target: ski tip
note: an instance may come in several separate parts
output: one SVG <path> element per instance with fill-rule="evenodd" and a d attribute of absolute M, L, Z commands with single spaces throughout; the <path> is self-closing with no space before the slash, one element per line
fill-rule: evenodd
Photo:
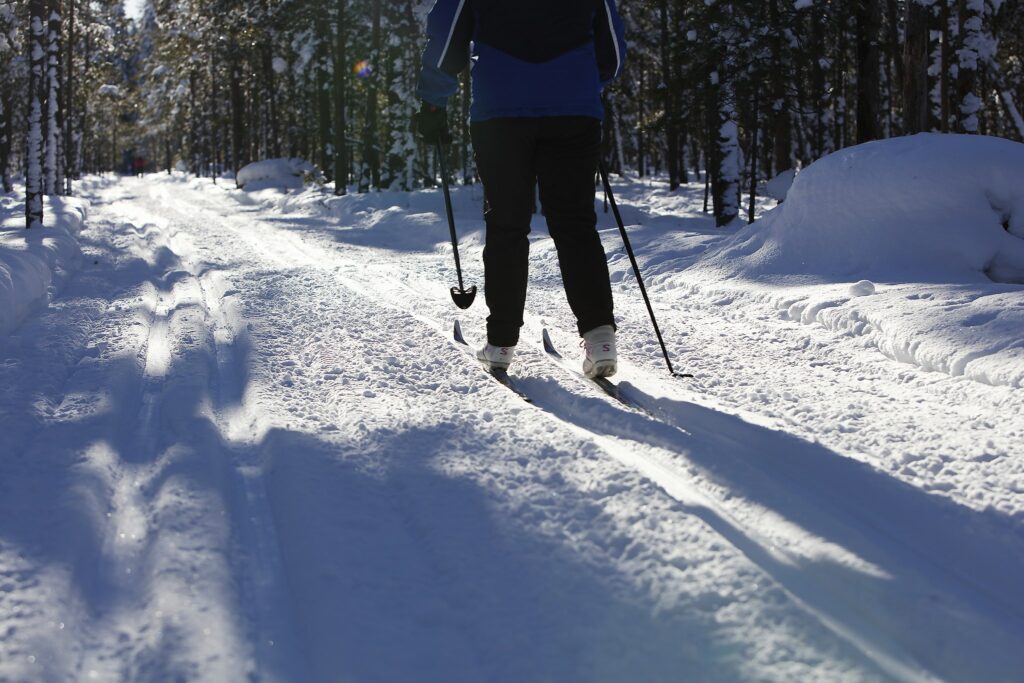
<path fill-rule="evenodd" d="M 467 343 L 463 335 L 463 334 L 460 322 L 457 318 L 454 322 L 454 329 L 453 334 L 455 342 L 466 345 Z"/>
<path fill-rule="evenodd" d="M 557 351 L 550 337 L 548 330 L 545 327 L 542 332 L 542 339 L 545 352 L 556 357 L 561 357 Z"/>

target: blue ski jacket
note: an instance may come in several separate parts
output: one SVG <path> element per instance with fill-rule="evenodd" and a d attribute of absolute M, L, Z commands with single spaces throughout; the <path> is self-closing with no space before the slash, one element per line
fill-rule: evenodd
<path fill-rule="evenodd" d="M 582 116 L 603 119 L 601 89 L 622 72 L 626 49 L 623 26 L 614 0 L 436 0 L 427 20 L 427 41 L 417 93 L 423 101 L 444 108 L 458 87 L 457 75 L 472 61 L 473 98 L 470 117 L 475 121 L 506 117 Z"/>

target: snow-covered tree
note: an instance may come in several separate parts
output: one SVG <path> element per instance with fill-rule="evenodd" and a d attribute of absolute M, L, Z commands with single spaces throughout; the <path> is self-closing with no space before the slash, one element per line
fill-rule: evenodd
<path fill-rule="evenodd" d="M 14 95 L 17 89 L 17 85 L 23 78 L 23 60 L 21 56 L 22 49 L 17 17 L 12 3 L 0 3 L 0 191 L 9 192 L 13 189 L 11 169 L 14 141 L 15 118 Z"/>
<path fill-rule="evenodd" d="M 26 226 L 31 229 L 41 227 L 43 220 L 43 135 L 43 117 L 46 53 L 46 15 L 47 5 L 45 0 L 29 0 L 29 37 L 27 42 L 28 60 L 30 64 L 27 103 L 28 108 L 26 140 Z"/>
<path fill-rule="evenodd" d="M 409 124 L 416 110 L 415 85 L 415 76 L 419 58 L 413 38 L 421 33 L 414 10 L 414 0 L 394 0 L 386 4 L 384 19 L 387 25 L 387 62 L 388 104 L 387 127 L 388 151 L 382 185 L 391 190 L 412 190 L 416 185 L 415 161 L 417 154 L 417 143 Z"/>
<path fill-rule="evenodd" d="M 46 102 L 44 173 L 44 192 L 49 195 L 54 195 L 64 191 L 63 166 L 62 162 L 63 150 L 62 134 L 63 120 L 61 108 L 61 52 L 60 48 L 62 21 L 59 11 L 59 2 L 51 0 L 48 15 L 46 42 L 47 46 L 45 80 Z"/>
<path fill-rule="evenodd" d="M 616 173 L 666 174 L 671 189 L 696 177 L 708 183 L 709 208 L 725 223 L 738 213 L 740 189 L 745 196 L 771 177 L 860 140 L 924 130 L 975 132 L 1024 139 L 1019 103 L 1024 99 L 1024 0 L 650 0 L 620 4 L 631 50 L 623 75 L 605 91 L 605 160 Z M 141 16 L 129 21 L 119 0 L 43 0 L 44 54 L 48 61 L 38 82 L 45 190 L 58 191 L 60 174 L 118 169 L 130 149 L 169 168 L 180 162 L 197 174 L 217 173 L 256 159 L 285 155 L 309 159 L 340 193 L 353 181 L 360 190 L 409 189 L 434 183 L 437 170 L 432 151 L 415 139 L 408 124 L 418 105 L 415 93 L 429 0 L 148 0 Z M 29 8 L 39 2 L 0 0 L 0 172 L 9 188 L 12 167 L 33 175 L 30 155 L 31 107 L 12 98 L 30 95 Z M 453 141 L 450 166 L 469 183 L 474 179 L 468 120 L 471 73 L 466 73 L 449 109 Z"/>

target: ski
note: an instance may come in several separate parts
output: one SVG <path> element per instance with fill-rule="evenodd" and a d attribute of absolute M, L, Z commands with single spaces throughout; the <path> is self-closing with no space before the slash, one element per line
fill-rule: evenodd
<path fill-rule="evenodd" d="M 507 371 L 503 369 L 499 369 L 483 368 L 493 379 L 528 403 L 533 403 L 532 398 L 519 388 L 514 380 L 509 375 Z M 463 335 L 460 322 L 457 319 L 454 324 L 454 341 L 459 344 L 469 348 L 468 343 Z"/>
<path fill-rule="evenodd" d="M 548 330 L 544 328 L 542 334 L 542 339 L 544 351 L 549 358 L 565 370 L 573 374 L 582 380 L 598 387 L 607 395 L 627 408 L 644 414 L 654 419 L 659 419 L 654 413 L 642 405 L 624 395 L 616 383 L 605 377 L 588 378 L 579 371 L 571 367 L 564 357 L 558 352 L 551 339 Z"/>

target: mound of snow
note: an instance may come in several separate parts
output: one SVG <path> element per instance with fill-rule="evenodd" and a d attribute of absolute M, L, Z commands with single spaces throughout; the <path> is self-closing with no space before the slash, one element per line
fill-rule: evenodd
<path fill-rule="evenodd" d="M 273 188 L 285 190 L 291 190 L 302 189 L 304 185 L 303 176 L 308 173 L 312 173 L 315 169 L 310 163 L 300 159 L 293 159 L 281 158 L 254 162 L 243 167 L 238 173 L 236 183 L 239 188 L 251 191 Z"/>
<path fill-rule="evenodd" d="M 77 238 L 84 226 L 89 203 L 82 199 L 59 197 L 46 197 L 44 208 L 44 227 L 30 230 L 24 229 L 24 195 L 19 193 L 16 197 L 8 198 L 0 205 L 0 336 L 8 334 L 34 309 L 47 303 L 77 269 L 81 259 L 81 253 Z"/>
<path fill-rule="evenodd" d="M 849 282 L 864 279 L 886 282 L 966 283 L 992 280 L 1024 284 L 1024 144 L 982 136 L 925 134 L 874 142 L 840 151 L 818 161 L 798 174 L 782 205 L 721 244 L 697 268 L 712 271 L 714 276 L 760 280 L 798 279 L 807 282 Z"/>
<path fill-rule="evenodd" d="M 785 200 L 791 188 L 796 176 L 796 169 L 789 169 L 781 173 L 766 183 L 762 194 L 781 202 Z"/>
<path fill-rule="evenodd" d="M 862 280 L 850 286 L 849 291 L 850 296 L 857 297 L 874 295 L 876 292 L 876 285 L 869 280 Z"/>

